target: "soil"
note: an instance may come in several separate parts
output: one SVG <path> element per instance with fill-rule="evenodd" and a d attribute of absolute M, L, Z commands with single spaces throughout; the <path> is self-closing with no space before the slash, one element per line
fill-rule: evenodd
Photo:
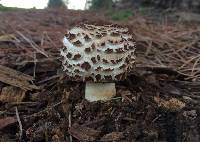
<path fill-rule="evenodd" d="M 102 14 L 90 11 L 54 10 L 22 10 L 15 12 L 4 12 L 0 13 L 1 20 L 0 25 L 0 98 L 0 141 L 5 142 L 20 141 L 24 142 L 28 141 L 37 142 L 47 141 L 60 142 L 96 141 L 103 142 L 111 141 L 128 142 L 136 141 L 175 142 L 200 142 L 200 93 L 199 70 L 199 61 L 191 61 L 191 65 L 187 62 L 188 71 L 186 68 L 179 68 L 184 64 L 179 62 L 183 60 L 188 61 L 187 57 L 200 54 L 199 41 L 199 24 L 193 23 L 191 28 L 191 23 L 181 23 L 181 25 L 161 25 L 149 19 L 139 16 L 131 17 L 127 23 L 118 22 L 118 24 L 127 25 L 132 28 L 138 44 L 137 55 L 138 56 L 135 70 L 131 71 L 126 80 L 120 82 L 116 82 L 117 96 L 110 101 L 102 102 L 89 102 L 84 99 L 84 91 L 85 83 L 70 81 L 61 70 L 61 63 L 59 60 L 59 49 L 62 48 L 62 38 L 67 29 L 78 23 L 86 21 L 107 20 L 110 18 Z M 174 49 L 173 52 L 180 50 L 173 46 L 182 45 L 177 41 L 180 36 L 180 32 L 184 32 L 181 37 L 181 43 L 190 43 L 187 49 L 190 53 L 184 54 L 182 49 L 180 56 L 169 53 L 174 58 L 170 60 L 164 54 Z M 172 36 L 173 40 L 157 34 L 174 32 L 179 34 L 179 36 Z M 147 37 L 150 38 L 157 35 L 151 42 L 155 46 L 150 50 L 145 41 L 150 42 Z M 168 50 L 160 50 L 160 45 Z M 173 48 L 167 49 L 166 44 Z M 140 36 L 145 34 L 146 38 Z M 162 30 L 167 28 L 167 32 Z M 185 35 L 190 32 L 190 36 Z"/>

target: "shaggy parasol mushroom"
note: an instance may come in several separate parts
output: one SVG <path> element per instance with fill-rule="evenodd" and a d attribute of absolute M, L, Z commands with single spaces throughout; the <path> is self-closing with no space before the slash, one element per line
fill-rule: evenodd
<path fill-rule="evenodd" d="M 117 25 L 107 25 L 85 24 L 81 24 L 83 25 L 76 26 L 69 30 L 63 39 L 64 47 L 61 51 L 61 55 L 64 58 L 62 62 L 63 69 L 69 77 L 71 77 L 77 81 L 86 81 L 85 98 L 89 101 L 108 100 L 116 94 L 115 83 L 113 82 L 123 80 L 126 78 L 127 74 L 133 66 L 135 59 L 134 50 L 135 52 L 135 42 L 132 36 L 129 32 L 128 28 L 121 27 Z"/>

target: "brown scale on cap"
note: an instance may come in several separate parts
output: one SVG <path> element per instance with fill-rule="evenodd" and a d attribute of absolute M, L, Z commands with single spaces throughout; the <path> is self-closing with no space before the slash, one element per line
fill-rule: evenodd
<path fill-rule="evenodd" d="M 131 56 L 130 56 L 126 58 L 125 61 L 128 65 L 130 62 L 130 60 Z"/>
<path fill-rule="evenodd" d="M 101 50 L 99 49 L 95 50 L 98 52 L 101 52 Z"/>
<path fill-rule="evenodd" d="M 96 38 L 100 39 L 103 35 L 99 34 L 96 34 Z"/>
<path fill-rule="evenodd" d="M 88 48 L 85 48 L 85 52 L 87 53 L 91 52 L 91 50 L 88 46 Z"/>
<path fill-rule="evenodd" d="M 112 32 L 111 35 L 112 36 L 116 37 L 121 35 L 117 32 Z"/>
<path fill-rule="evenodd" d="M 64 46 L 62 51 L 63 61 L 62 65 L 67 68 L 66 73 L 73 78 L 80 80 L 99 81 L 97 82 L 106 81 L 112 81 L 125 79 L 128 71 L 133 67 L 135 59 L 134 57 L 135 41 L 130 33 L 128 28 L 112 24 L 105 25 L 104 23 L 99 23 L 87 24 L 81 24 L 73 28 L 65 35 L 65 39 L 63 40 Z"/>
<path fill-rule="evenodd" d="M 121 59 L 117 59 L 116 62 L 117 63 L 121 62 L 123 59 L 122 57 Z"/>
<path fill-rule="evenodd" d="M 131 38 L 129 38 L 128 41 L 135 42 L 136 42 L 135 39 Z"/>
<path fill-rule="evenodd" d="M 134 46 L 129 46 L 129 49 L 132 49 L 130 50 L 134 49 Z"/>
<path fill-rule="evenodd" d="M 63 62 L 61 63 L 65 66 L 68 66 L 69 65 L 68 62 Z"/>
<path fill-rule="evenodd" d="M 129 34 L 129 32 L 127 31 L 123 31 L 122 34 Z"/>
<path fill-rule="evenodd" d="M 85 27 L 85 29 L 91 31 L 95 29 L 91 27 Z"/>
<path fill-rule="evenodd" d="M 128 45 L 126 43 L 124 46 L 125 51 L 126 50 L 128 50 Z"/>
<path fill-rule="evenodd" d="M 115 60 L 110 60 L 112 64 L 116 64 Z"/>
<path fill-rule="evenodd" d="M 91 37 L 92 36 L 96 35 L 94 33 L 90 33 Z"/>
<path fill-rule="evenodd" d="M 108 40 L 109 42 L 113 44 L 115 42 L 112 40 Z"/>
<path fill-rule="evenodd" d="M 127 39 L 122 37 L 122 41 L 125 42 L 127 42 Z"/>
<path fill-rule="evenodd" d="M 97 55 L 97 60 L 100 61 L 101 60 L 100 55 Z"/>
<path fill-rule="evenodd" d="M 106 76 L 103 77 L 107 80 L 112 80 L 112 76 L 110 75 Z"/>
<path fill-rule="evenodd" d="M 101 68 L 100 66 L 96 68 L 95 71 L 101 71 L 102 67 Z"/>
<path fill-rule="evenodd" d="M 135 55 L 134 50 L 132 53 L 131 51 L 131 55 L 134 56 Z"/>
<path fill-rule="evenodd" d="M 68 68 L 72 68 L 72 65 L 70 64 L 67 65 Z"/>
<path fill-rule="evenodd" d="M 89 81 L 89 82 L 94 80 L 93 77 L 89 76 L 87 77 L 85 77 L 85 81 Z"/>
<path fill-rule="evenodd" d="M 113 53 L 113 49 L 108 48 L 104 51 L 107 53 Z"/>
<path fill-rule="evenodd" d="M 122 64 L 119 68 L 120 69 L 122 69 L 126 67 L 126 64 Z"/>
<path fill-rule="evenodd" d="M 107 72 L 109 71 L 113 71 L 115 69 L 108 68 L 103 70 Z"/>
<path fill-rule="evenodd" d="M 78 47 L 81 47 L 82 45 L 82 43 L 78 40 L 72 43 L 74 44 L 74 45 Z"/>
<path fill-rule="evenodd" d="M 79 54 L 75 54 L 73 58 L 73 60 L 77 60 L 81 58 L 81 55 Z"/>
<path fill-rule="evenodd" d="M 104 59 L 102 59 L 103 63 L 107 64 L 108 62 L 109 64 L 108 60 Z"/>
<path fill-rule="evenodd" d="M 91 45 L 92 49 L 95 49 L 95 44 L 94 43 Z"/>
<path fill-rule="evenodd" d="M 88 62 L 84 62 L 81 66 L 81 68 L 86 70 L 86 71 L 90 69 L 91 67 L 91 66 Z"/>
<path fill-rule="evenodd" d="M 95 77 L 97 81 L 100 81 L 101 79 L 101 75 L 99 74 L 98 73 Z"/>
<path fill-rule="evenodd" d="M 122 40 L 114 39 L 116 40 L 112 39 L 109 39 L 108 42 L 113 45 L 117 45 L 122 42 L 120 41 Z"/>
<path fill-rule="evenodd" d="M 115 52 L 120 53 L 124 53 L 125 51 L 124 52 L 123 48 L 119 48 L 115 49 Z"/>
<path fill-rule="evenodd" d="M 76 75 L 74 76 L 75 80 L 81 80 L 82 78 L 82 76 L 78 75 Z M 73 78 L 72 77 L 72 79 L 73 79 Z"/>
<path fill-rule="evenodd" d="M 62 50 L 63 52 L 67 52 L 68 51 L 67 48 L 63 47 Z"/>
<path fill-rule="evenodd" d="M 113 43 L 118 44 L 121 42 L 116 40 L 116 41 Z"/>
<path fill-rule="evenodd" d="M 76 73 L 80 73 L 80 70 L 76 69 L 73 71 Z"/>
<path fill-rule="evenodd" d="M 69 51 L 68 54 L 65 56 L 70 59 L 72 56 L 72 55 Z"/>
<path fill-rule="evenodd" d="M 108 35 L 107 34 L 107 32 L 102 32 L 101 34 L 104 36 Z"/>
<path fill-rule="evenodd" d="M 64 35 L 70 40 L 72 40 L 76 38 L 76 35 L 69 32 L 69 33 Z"/>
<path fill-rule="evenodd" d="M 102 41 L 101 46 L 105 46 L 105 42 L 103 42 Z"/>
<path fill-rule="evenodd" d="M 93 63 L 94 64 L 98 63 L 97 62 L 95 57 L 92 57 L 91 60 Z"/>
<path fill-rule="evenodd" d="M 91 42 L 91 38 L 87 35 L 84 36 L 85 41 L 89 42 L 90 40 Z"/>

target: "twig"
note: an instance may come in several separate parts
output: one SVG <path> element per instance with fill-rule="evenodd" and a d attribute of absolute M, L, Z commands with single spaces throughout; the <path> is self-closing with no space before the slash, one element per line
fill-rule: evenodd
<path fill-rule="evenodd" d="M 71 122 L 71 111 L 69 111 L 68 122 L 69 120 L 69 127 L 70 129 L 72 125 Z M 72 142 L 73 140 L 71 134 L 69 137 L 69 141 Z"/>
<path fill-rule="evenodd" d="M 148 55 L 152 48 L 152 44 L 153 42 L 151 40 L 150 42 L 145 53 L 146 57 Z"/>
<path fill-rule="evenodd" d="M 44 83 L 53 79 L 59 78 L 62 74 L 57 74 L 59 75 L 55 75 L 47 78 L 43 80 L 36 82 L 39 84 Z"/>
<path fill-rule="evenodd" d="M 23 65 L 27 63 L 35 63 L 33 62 L 40 63 L 49 62 L 50 61 L 55 62 L 55 61 L 60 59 L 60 57 L 56 57 L 58 58 L 47 58 L 45 59 L 43 58 L 39 60 L 34 61 L 34 59 L 32 60 L 26 60 L 19 62 L 12 63 L 12 64 L 17 65 Z M 31 57 L 32 57 L 32 56 L 31 55 Z"/>
<path fill-rule="evenodd" d="M 196 56 L 195 56 L 190 59 L 184 64 L 180 67 L 180 69 L 187 65 L 192 61 L 195 59 L 196 59 L 200 58 L 200 55 Z"/>
<path fill-rule="evenodd" d="M 19 115 L 19 113 L 17 107 L 15 107 L 16 114 L 17 120 L 19 124 L 19 130 L 20 128 L 19 137 L 20 142 L 22 139 L 23 130 L 21 121 Z"/>
<path fill-rule="evenodd" d="M 37 102 L 11 102 L 8 104 L 13 105 L 35 105 L 39 103 Z"/>
<path fill-rule="evenodd" d="M 47 112 L 49 109 L 54 108 L 62 104 L 64 102 L 62 101 L 59 102 L 50 106 L 48 106 L 44 109 L 31 115 L 23 117 L 25 118 L 26 118 L 26 119 L 31 117 L 36 116 L 44 112 Z"/>
<path fill-rule="evenodd" d="M 196 40 L 187 44 L 181 48 L 177 50 L 174 51 L 177 53 L 184 50 L 189 47 L 190 47 L 197 42 Z"/>
<path fill-rule="evenodd" d="M 162 115 L 161 114 L 159 115 L 155 118 L 152 120 L 152 124 L 153 123 L 161 117 Z"/>
<path fill-rule="evenodd" d="M 17 31 L 18 34 L 26 41 L 38 52 L 47 57 L 49 57 L 47 53 L 45 53 L 45 51 L 41 49 L 38 48 L 40 47 L 36 47 L 31 40 L 24 36 L 21 32 Z"/>
<path fill-rule="evenodd" d="M 44 43 L 44 32 L 42 35 L 41 42 L 40 46 L 43 47 Z"/>
<path fill-rule="evenodd" d="M 47 32 L 43 33 L 45 34 L 48 40 L 52 43 L 55 48 L 56 46 L 56 45 L 53 41 L 49 36 Z"/>
<path fill-rule="evenodd" d="M 197 60 L 196 58 L 196 60 L 192 68 L 191 75 L 194 75 L 194 72 L 195 68 L 200 60 L 200 55 Z"/>
<path fill-rule="evenodd" d="M 34 80 L 36 76 L 36 67 L 37 63 L 36 52 L 34 52 L 34 63 L 33 76 Z"/>

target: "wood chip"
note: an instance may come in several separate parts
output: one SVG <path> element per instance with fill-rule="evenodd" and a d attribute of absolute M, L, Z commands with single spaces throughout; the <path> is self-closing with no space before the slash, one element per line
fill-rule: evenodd
<path fill-rule="evenodd" d="M 73 125 L 71 128 L 70 127 L 68 131 L 70 135 L 71 135 L 80 141 L 95 141 L 99 135 L 100 133 L 100 131 L 87 127 L 82 126 L 77 124 Z"/>
<path fill-rule="evenodd" d="M 124 136 L 122 132 L 112 132 L 108 134 L 107 134 L 102 137 L 100 141 L 106 142 L 111 141 L 118 141 L 124 138 Z"/>
<path fill-rule="evenodd" d="M 0 95 L 0 101 L 3 102 L 20 102 L 24 99 L 26 91 L 21 89 L 21 88 L 10 86 L 6 86 L 8 87 L 4 87 L 1 92 Z"/>
<path fill-rule="evenodd" d="M 33 81 L 33 77 L 28 75 L 24 74 L 23 73 L 7 67 L 0 65 L 0 81 L 2 82 L 13 86 L 18 87 L 24 90 L 29 90 L 38 89 L 40 88 L 35 85 L 31 84 L 30 85 L 29 81 Z"/>

